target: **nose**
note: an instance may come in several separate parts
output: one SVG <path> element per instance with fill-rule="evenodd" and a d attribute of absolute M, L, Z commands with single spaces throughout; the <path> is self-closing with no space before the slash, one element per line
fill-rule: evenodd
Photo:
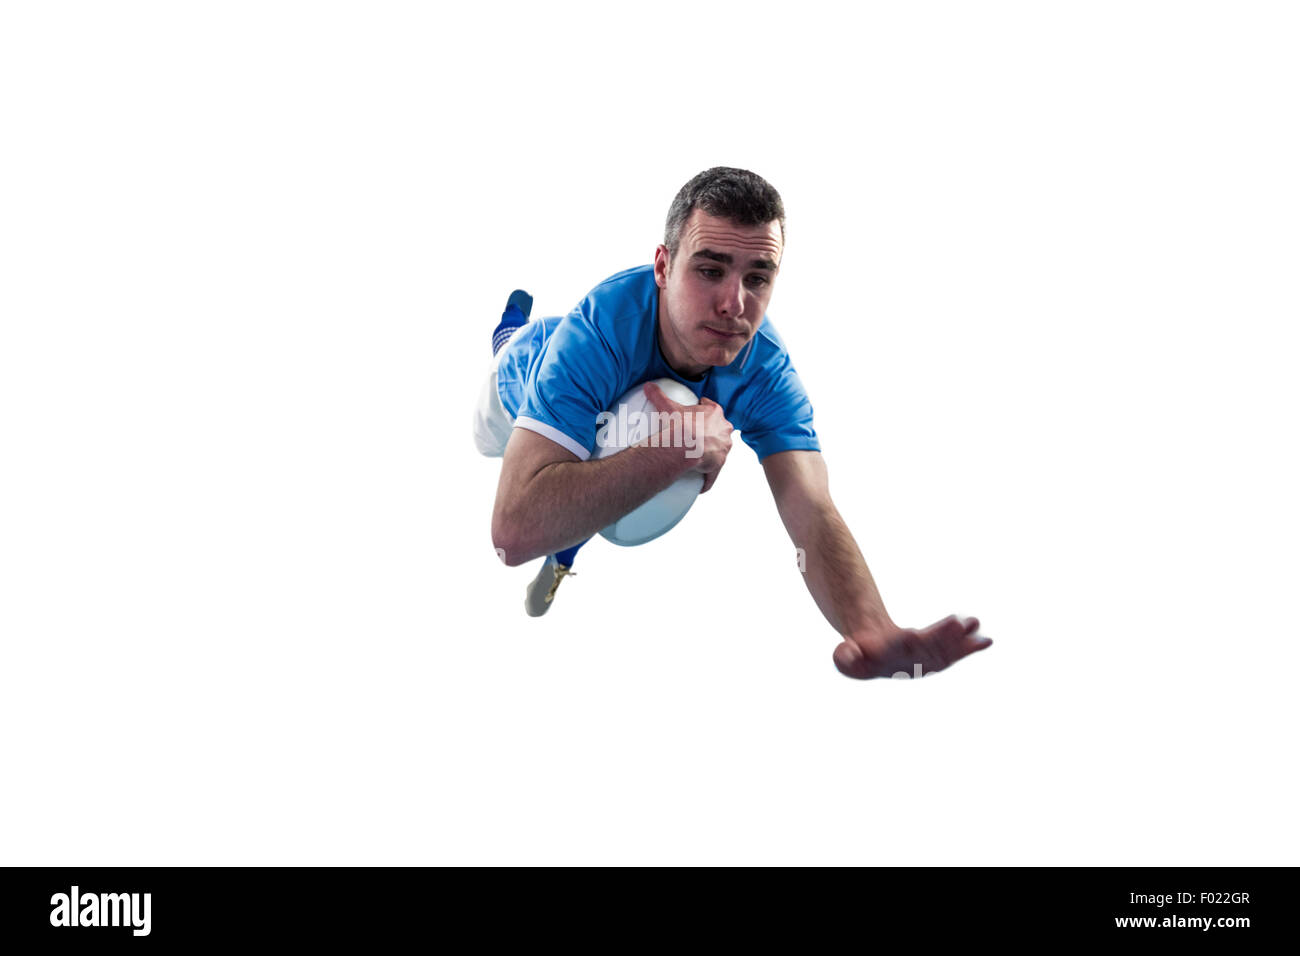
<path fill-rule="evenodd" d="M 743 313 L 744 305 L 744 293 L 741 281 L 737 279 L 732 282 L 725 284 L 719 293 L 721 297 L 718 306 L 718 315 L 733 319 L 738 318 Z"/>

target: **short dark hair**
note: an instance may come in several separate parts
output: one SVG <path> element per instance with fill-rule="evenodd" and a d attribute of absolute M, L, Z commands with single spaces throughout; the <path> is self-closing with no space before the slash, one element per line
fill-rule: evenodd
<path fill-rule="evenodd" d="M 763 225 L 775 220 L 779 221 L 782 241 L 785 242 L 785 215 L 782 200 L 776 189 L 760 176 L 748 170 L 728 167 L 713 167 L 698 174 L 684 185 L 673 200 L 666 221 L 664 242 L 672 259 L 680 246 L 681 231 L 692 211 L 698 208 L 711 215 L 727 219 L 741 226 Z"/>

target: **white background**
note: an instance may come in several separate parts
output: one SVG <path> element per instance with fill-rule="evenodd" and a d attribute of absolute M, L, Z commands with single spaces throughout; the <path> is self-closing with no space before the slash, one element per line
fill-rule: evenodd
<path fill-rule="evenodd" d="M 1300 211 L 1296 16 L 1286 3 L 706 3 L 477 5 L 232 3 L 7 4 L 0 20 L 0 484 L 0 744 L 5 864 L 534 863 L 1296 864 L 1296 326 Z M 953 612 L 979 615 L 994 647 L 929 680 L 850 682 L 830 664 L 836 638 L 807 593 L 753 453 L 739 442 L 716 487 L 671 534 L 637 550 L 590 543 L 546 618 L 525 618 L 522 591 L 536 569 L 497 564 L 488 529 L 499 462 L 475 454 L 468 424 L 506 294 L 530 289 L 537 315 L 561 314 L 610 273 L 651 260 L 670 200 L 686 179 L 712 164 L 753 168 L 783 193 L 789 246 L 770 310 L 810 393 L 837 500 L 898 622 L 920 627 Z"/>

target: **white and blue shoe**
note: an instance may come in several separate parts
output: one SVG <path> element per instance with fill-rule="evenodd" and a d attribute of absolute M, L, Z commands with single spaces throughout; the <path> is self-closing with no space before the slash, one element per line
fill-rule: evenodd
<path fill-rule="evenodd" d="M 560 581 L 566 576 L 576 576 L 576 572 L 570 571 L 570 566 L 558 563 L 555 555 L 548 555 L 545 560 L 536 578 L 528 586 L 526 591 L 525 608 L 527 615 L 535 617 L 542 616 L 549 610 L 554 600 Z"/>

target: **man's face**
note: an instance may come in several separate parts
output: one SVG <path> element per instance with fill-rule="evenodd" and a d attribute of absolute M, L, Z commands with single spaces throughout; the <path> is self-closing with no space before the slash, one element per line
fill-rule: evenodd
<path fill-rule="evenodd" d="M 660 344 L 670 365 L 680 373 L 694 378 L 712 366 L 728 366 L 757 331 L 770 299 L 783 252 L 779 220 L 760 226 L 741 226 L 694 208 L 683 227 L 677 255 L 670 262 L 666 245 L 658 246 L 655 257 L 655 275 L 660 291 Z"/>

